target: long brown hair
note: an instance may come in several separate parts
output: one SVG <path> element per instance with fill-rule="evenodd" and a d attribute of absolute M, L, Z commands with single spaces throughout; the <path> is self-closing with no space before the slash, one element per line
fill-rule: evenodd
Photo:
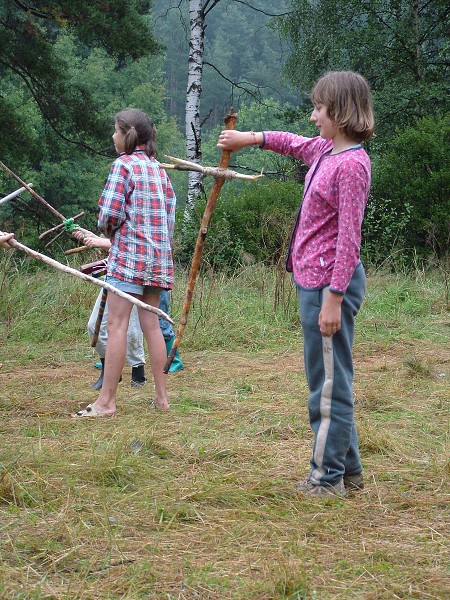
<path fill-rule="evenodd" d="M 156 148 L 155 144 L 156 136 L 156 130 L 150 117 L 144 112 L 137 109 L 129 108 L 117 113 L 115 117 L 115 122 L 124 136 L 125 148 L 125 154 L 132 154 L 137 146 L 145 145 L 145 151 L 148 156 L 152 157 L 156 155 Z"/>
<path fill-rule="evenodd" d="M 374 127 L 374 118 L 370 88 L 366 80 L 358 73 L 351 71 L 330 71 L 320 78 L 315 85 L 311 93 L 311 101 L 316 105 L 321 104 L 326 106 L 329 116 L 337 125 L 345 135 L 354 140 L 360 142 L 367 140 L 373 135 Z"/>

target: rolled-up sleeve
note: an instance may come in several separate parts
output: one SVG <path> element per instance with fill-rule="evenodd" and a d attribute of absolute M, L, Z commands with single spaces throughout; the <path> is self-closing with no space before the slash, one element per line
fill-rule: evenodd
<path fill-rule="evenodd" d="M 111 239 L 117 229 L 123 224 L 126 219 L 125 202 L 125 190 L 130 193 L 129 185 L 130 181 L 130 172 L 121 161 L 116 160 L 112 165 L 103 191 L 98 204 L 99 208 L 98 225 L 98 229 L 107 237 Z"/>
<path fill-rule="evenodd" d="M 173 237 L 175 224 L 176 206 L 176 197 L 172 185 L 166 172 L 161 168 L 161 177 L 164 195 L 166 202 L 167 224 L 170 241 Z"/>

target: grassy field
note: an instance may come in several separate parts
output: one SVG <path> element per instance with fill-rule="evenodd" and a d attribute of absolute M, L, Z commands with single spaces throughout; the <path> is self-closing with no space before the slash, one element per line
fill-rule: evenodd
<path fill-rule="evenodd" d="M 206 274 L 200 279 L 181 350 L 186 369 L 168 377 L 172 410 L 166 414 L 151 409 L 152 385 L 139 390 L 130 389 L 130 367 L 125 367 L 115 418 L 73 421 L 68 414 L 97 397 L 90 385 L 98 375 L 84 329 L 98 288 L 25 261 L 20 270 L 2 253 L 0 326 L 2 330 L 0 355 L 0 599 L 60 599 L 255 600 L 390 599 L 395 598 L 440 599 L 449 598 L 448 547 L 449 295 L 442 275 L 370 275 L 366 301 L 358 318 L 355 348 L 355 404 L 367 485 L 364 493 L 341 500 L 299 499 L 291 493 L 296 482 L 307 474 L 312 439 L 306 409 L 307 389 L 302 362 L 302 341 L 295 295 L 290 282 L 256 266 L 226 278 Z M 185 274 L 179 274 L 171 312 L 177 322 L 184 293 Z"/>

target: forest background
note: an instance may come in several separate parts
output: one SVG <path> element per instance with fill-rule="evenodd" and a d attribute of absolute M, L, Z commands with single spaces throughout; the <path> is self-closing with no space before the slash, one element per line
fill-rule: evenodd
<path fill-rule="evenodd" d="M 269 0 L 210 0 L 203 2 L 205 45 L 201 100 L 203 164 L 218 164 L 217 135 L 230 105 L 238 111 L 240 129 L 282 129 L 316 135 L 309 122 L 310 106 L 308 94 L 315 80 L 328 69 L 356 69 L 367 78 L 373 90 L 378 135 L 367 145 L 373 164 L 373 185 L 364 225 L 363 256 L 368 266 L 394 261 L 398 264 L 442 264 L 449 250 L 450 178 L 446 157 L 450 130 L 448 104 L 449 6 L 441 0 L 392 2 L 283 0 L 275 4 Z M 69 217 L 85 210 L 82 225 L 95 230 L 97 202 L 114 153 L 111 137 L 114 113 L 129 105 L 148 111 L 157 124 L 159 157 L 164 162 L 164 154 L 185 158 L 184 117 L 189 41 L 189 1 L 151 2 L 145 0 L 93 3 L 82 0 L 34 2 L 32 6 L 9 0 L 0 6 L 0 98 L 0 159 L 59 211 Z M 207 263 L 222 269 L 249 262 L 281 263 L 300 200 L 305 169 L 295 161 L 251 148 L 232 157 L 232 166 L 244 172 L 265 171 L 265 176 L 258 184 L 227 183 L 215 214 L 205 253 Z M 25 194 L 0 206 L 2 229 L 15 231 L 18 239 L 36 248 L 43 247 L 38 234 L 56 223 L 51 213 Z M 209 183 L 188 220 L 184 212 L 187 193 L 187 174 L 171 172 L 180 207 L 174 253 L 181 266 L 189 264 Z M 73 244 L 65 235 L 46 251 L 57 257 Z M 5 195 L 19 187 L 4 171 L 0 175 L 0 191 Z"/>

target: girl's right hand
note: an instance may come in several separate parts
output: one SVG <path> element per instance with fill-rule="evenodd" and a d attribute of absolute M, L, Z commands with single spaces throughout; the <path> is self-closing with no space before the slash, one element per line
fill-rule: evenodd
<path fill-rule="evenodd" d="M 262 143 L 262 132 L 243 132 L 236 130 L 223 130 L 220 134 L 218 140 L 217 147 L 223 150 L 228 150 L 232 152 L 236 152 L 245 147 Z"/>

